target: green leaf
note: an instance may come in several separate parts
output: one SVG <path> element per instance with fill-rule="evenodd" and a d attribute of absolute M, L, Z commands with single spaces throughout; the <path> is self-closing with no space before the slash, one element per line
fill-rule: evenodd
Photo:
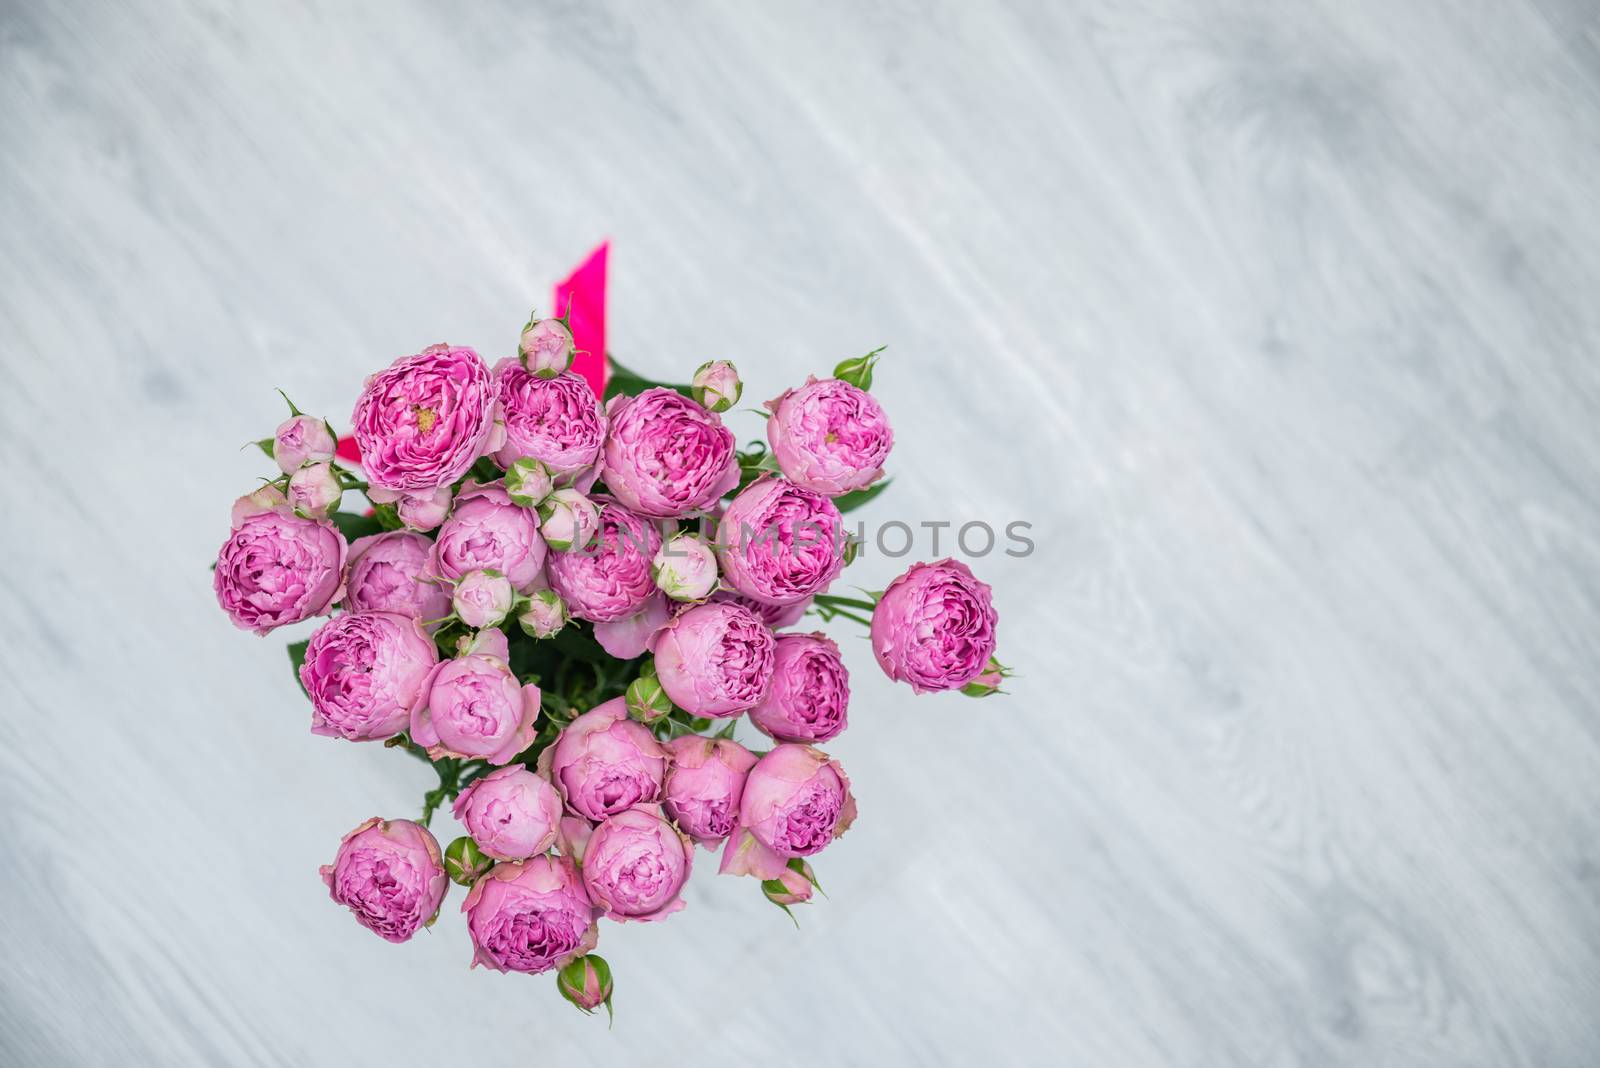
<path fill-rule="evenodd" d="M 612 357 L 610 361 L 611 371 L 602 399 L 606 401 L 619 394 L 635 396 L 650 388 L 667 388 L 693 400 L 693 389 L 688 385 L 663 382 L 651 379 L 622 365 Z"/>
<path fill-rule="evenodd" d="M 384 531 L 390 531 L 403 529 L 404 525 L 398 514 L 397 505 L 390 503 L 374 504 L 374 517 Z"/>
<path fill-rule="evenodd" d="M 353 541 L 358 538 L 379 533 L 386 529 L 376 515 L 368 516 L 346 512 L 335 512 L 329 518 L 345 537 L 347 541 Z"/>
<path fill-rule="evenodd" d="M 299 671 L 304 662 L 309 642 L 309 639 L 291 643 L 286 648 L 297 685 L 305 692 L 305 688 L 299 677 Z"/>
<path fill-rule="evenodd" d="M 834 499 L 833 503 L 842 515 L 863 506 L 873 500 L 891 484 L 893 478 L 887 478 L 866 488 L 842 495 Z"/>

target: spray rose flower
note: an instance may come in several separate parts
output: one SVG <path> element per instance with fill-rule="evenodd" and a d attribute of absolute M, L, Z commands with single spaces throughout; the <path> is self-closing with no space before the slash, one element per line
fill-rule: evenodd
<path fill-rule="evenodd" d="M 670 389 L 652 387 L 633 398 L 618 394 L 607 407 L 611 425 L 604 449 L 604 475 L 607 486 L 619 501 L 641 515 L 664 518 L 681 516 L 711 507 L 738 483 L 738 466 L 734 436 L 714 413 Z"/>
<path fill-rule="evenodd" d="M 433 543 L 419 534 L 396 530 L 359 538 L 350 545 L 344 606 L 351 611 L 393 612 L 413 618 L 425 624 L 436 624 L 450 612 L 451 595 L 444 587 L 426 578 L 426 565 Z"/>
<path fill-rule="evenodd" d="M 500 484 L 482 485 L 468 482 L 456 496 L 454 508 L 439 530 L 430 563 L 430 573 L 455 581 L 475 570 L 498 570 L 518 592 L 525 593 L 541 584 L 546 548 L 531 510 L 514 503 Z"/>
<path fill-rule="evenodd" d="M 486 855 L 500 861 L 517 861 L 548 851 L 555 842 L 563 812 L 561 798 L 549 782 L 519 765 L 499 769 L 473 781 L 456 799 L 452 811 Z"/>
<path fill-rule="evenodd" d="M 394 944 L 409 940 L 418 929 L 434 920 L 449 884 L 438 843 L 426 828 L 409 820 L 384 821 L 375 817 L 361 824 L 343 837 L 333 863 L 319 869 L 334 901 L 349 908 L 359 923 Z"/>
<path fill-rule="evenodd" d="M 599 940 L 594 907 L 587 896 L 572 860 L 541 854 L 523 862 L 499 864 L 475 884 L 462 906 L 475 950 L 473 964 L 504 972 L 542 973 L 561 966 L 593 949 Z"/>
<path fill-rule="evenodd" d="M 829 498 L 775 477 L 754 482 L 731 501 L 719 523 L 718 556 L 725 579 L 739 594 L 773 605 L 790 605 L 824 590 L 842 569 L 843 519 Z"/>
<path fill-rule="evenodd" d="M 571 811 L 596 822 L 639 803 L 656 802 L 660 797 L 669 757 L 648 729 L 629 719 L 624 698 L 614 698 L 575 718 L 555 742 L 540 754 L 540 765 L 560 791 Z"/>
<path fill-rule="evenodd" d="M 480 570 L 470 572 L 455 585 L 452 598 L 453 609 L 462 622 L 474 629 L 498 626 L 508 615 L 515 600 L 515 593 L 509 581 L 503 575 Z"/>
<path fill-rule="evenodd" d="M 525 456 L 543 462 L 556 482 L 587 488 L 607 433 L 607 420 L 598 398 L 583 377 L 569 371 L 548 379 L 539 378 L 515 360 L 506 360 L 497 365 L 494 372 L 500 387 L 500 403 L 505 439 L 494 455 L 495 462 L 504 469 Z"/>
<path fill-rule="evenodd" d="M 642 805 L 611 815 L 595 829 L 587 846 L 581 874 L 592 901 L 612 919 L 621 922 L 658 920 L 686 907 L 679 894 L 689 876 L 692 863 L 692 844 L 660 815 L 659 805 Z"/>
<path fill-rule="evenodd" d="M 716 592 L 709 599 L 714 603 L 731 603 L 740 605 L 748 609 L 770 629 L 776 631 L 796 623 L 803 618 L 813 601 L 811 596 L 789 605 L 772 605 L 746 597 L 730 590 L 723 589 Z"/>
<path fill-rule="evenodd" d="M 716 588 L 718 576 L 715 554 L 703 539 L 691 533 L 679 532 L 663 542 L 652 562 L 652 576 L 657 586 L 670 598 L 680 601 L 702 601 Z"/>
<path fill-rule="evenodd" d="M 524 457 L 517 460 L 505 471 L 504 486 L 509 497 L 517 505 L 535 509 L 553 490 L 553 480 L 547 468 L 542 461 Z"/>
<path fill-rule="evenodd" d="M 696 716 L 721 717 L 735 716 L 759 703 L 767 693 L 773 670 L 775 641 L 769 630 L 750 612 L 736 605 L 707 603 L 687 609 L 672 619 L 655 639 L 655 666 L 662 685 L 674 704 Z"/>
<path fill-rule="evenodd" d="M 338 507 L 343 493 L 342 486 L 330 462 L 308 463 L 294 472 L 289 481 L 287 500 L 296 514 L 310 518 L 325 518 Z"/>
<path fill-rule="evenodd" d="M 353 432 L 370 485 L 390 500 L 400 495 L 426 498 L 462 477 L 482 453 L 499 447 L 493 440 L 498 384 L 478 355 L 471 348 L 432 345 L 419 354 L 400 358 L 387 369 L 369 377 L 352 415 Z"/>
<path fill-rule="evenodd" d="M 547 565 L 548 581 L 566 603 L 572 616 L 598 623 L 619 620 L 638 611 L 656 590 L 651 574 L 651 562 L 660 545 L 660 534 L 648 520 L 605 498 L 597 498 L 601 506 L 597 536 L 564 552 L 554 552 Z"/>
<path fill-rule="evenodd" d="M 532 592 L 527 606 L 518 618 L 518 623 L 527 635 L 536 639 L 548 638 L 562 630 L 568 621 L 568 613 L 565 605 L 553 590 L 545 589 Z"/>
<path fill-rule="evenodd" d="M 714 848 L 731 834 L 737 824 L 745 777 L 758 760 L 749 750 L 730 739 L 714 739 L 688 734 L 665 744 L 672 760 L 664 786 L 664 808 L 680 829 L 705 848 Z"/>
<path fill-rule="evenodd" d="M 424 684 L 421 696 L 411 712 L 411 733 L 413 741 L 427 749 L 433 760 L 443 756 L 482 758 L 495 765 L 504 765 L 531 744 L 536 734 L 541 694 L 536 684 L 521 686 L 507 664 L 508 646 L 504 632 L 497 630 L 483 630 L 461 656 L 438 664 Z"/>
<path fill-rule="evenodd" d="M 771 413 L 766 428 L 771 449 L 785 477 L 799 486 L 834 497 L 864 488 L 880 478 L 894 439 L 884 410 L 870 393 L 840 380 L 809 378 L 804 386 L 787 391 L 765 405 Z"/>
<path fill-rule="evenodd" d="M 540 532 L 549 548 L 561 551 L 587 547 L 599 529 L 600 519 L 599 507 L 582 492 L 574 488 L 562 488 L 549 493 L 540 503 L 537 510 L 540 517 Z"/>
<path fill-rule="evenodd" d="M 908 682 L 917 693 L 961 688 L 982 674 L 995 650 L 997 615 L 992 604 L 992 591 L 963 564 L 950 558 L 933 563 L 917 563 L 890 584 L 872 613 L 871 642 L 880 667 L 892 680 Z"/>
<path fill-rule="evenodd" d="M 573 338 L 566 325 L 558 319 L 544 319 L 530 322 L 525 326 L 520 339 L 519 352 L 524 367 L 540 379 L 552 379 L 569 369 L 575 354 Z"/>
<path fill-rule="evenodd" d="M 691 385 L 695 400 L 711 412 L 722 413 L 732 408 L 742 394 L 742 385 L 736 369 L 731 362 L 718 360 L 702 364 L 695 372 Z"/>
<path fill-rule="evenodd" d="M 558 991 L 567 1000 L 587 1014 L 592 1014 L 593 1010 L 603 1004 L 611 1011 L 610 1003 L 613 991 L 613 978 L 608 963 L 598 955 L 589 954 L 570 962 L 559 971 L 557 978 Z"/>
<path fill-rule="evenodd" d="M 331 461 L 335 455 L 336 440 L 323 420 L 296 414 L 277 427 L 272 446 L 273 458 L 284 473 L 292 475 L 305 464 Z"/>
<path fill-rule="evenodd" d="M 749 712 L 750 722 L 776 741 L 809 743 L 828 741 L 846 728 L 849 696 L 848 673 L 836 644 L 823 633 L 782 635 L 777 637 L 772 684 L 765 699 Z"/>
<path fill-rule="evenodd" d="M 814 747 L 781 743 L 759 760 L 747 776 L 740 806 L 740 826 L 749 831 L 760 845 L 783 858 L 816 854 L 845 832 L 857 814 L 848 780 L 839 764 Z"/>
<path fill-rule="evenodd" d="M 438 659 L 436 647 L 413 618 L 383 612 L 345 613 L 323 624 L 310 639 L 298 675 L 313 705 L 312 733 L 358 741 L 390 738 L 407 728 L 410 710 Z"/>
<path fill-rule="evenodd" d="M 343 535 L 328 521 L 306 519 L 269 510 L 245 516 L 220 548 L 213 579 L 216 598 L 237 627 L 261 634 L 327 612 L 342 593 L 342 578 L 347 545 Z"/>

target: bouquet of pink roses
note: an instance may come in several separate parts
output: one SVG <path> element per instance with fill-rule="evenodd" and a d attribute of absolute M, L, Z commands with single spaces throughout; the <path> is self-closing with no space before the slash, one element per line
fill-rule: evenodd
<path fill-rule="evenodd" d="M 381 938 L 402 943 L 437 917 L 450 880 L 469 888 L 462 905 L 478 963 L 500 971 L 556 972 L 560 993 L 586 1011 L 611 1003 L 611 969 L 595 952 L 599 920 L 657 921 L 679 910 L 697 845 L 721 852 L 721 873 L 756 877 L 766 898 L 786 909 L 810 900 L 817 883 L 809 860 L 849 828 L 857 809 L 843 767 L 819 748 L 846 729 L 850 676 L 832 639 L 792 629 L 807 612 L 866 624 L 880 669 L 917 690 L 993 694 L 1006 673 L 994 656 L 996 617 L 989 588 L 955 560 L 915 564 L 880 593 L 848 598 L 828 592 L 858 548 L 841 515 L 879 493 L 893 438 L 884 410 L 869 392 L 877 351 L 768 401 L 767 440 L 741 450 L 720 416 L 738 402 L 742 384 L 731 363 L 707 362 L 686 387 L 654 383 L 618 367 L 602 398 L 573 370 L 574 340 L 565 320 L 535 318 L 522 331 L 518 355 L 490 367 L 472 349 L 436 344 L 369 377 L 352 414 L 353 438 L 341 443 L 327 422 L 297 411 L 260 445 L 281 473 L 238 501 L 213 574 L 217 600 L 236 625 L 260 634 L 321 615 L 330 617 L 290 651 L 318 735 L 405 749 L 437 770 L 418 820 L 371 818 L 350 830 L 321 874 L 332 897 Z M 468 832 L 442 850 L 427 825 L 445 802 Z M 744 716 L 772 744 L 756 751 L 734 737 Z M 339 510 L 349 492 L 365 496 L 357 511 Z"/>

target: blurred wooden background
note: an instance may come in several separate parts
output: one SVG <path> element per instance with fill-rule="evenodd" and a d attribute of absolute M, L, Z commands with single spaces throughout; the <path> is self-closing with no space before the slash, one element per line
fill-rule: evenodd
<path fill-rule="evenodd" d="M 9 3 L 0 4 L 0 382 L 6 518 L 0 540 L 0 1061 L 10 1064 L 914 1064 L 1584 1066 L 1600 1061 L 1600 488 L 1600 22 L 1582 0 L 1085 1 L 1060 4 Z M 703 853 L 686 912 L 661 925 L 604 926 L 601 948 L 618 974 L 615 1031 L 561 1003 L 550 980 L 472 972 L 455 890 L 436 929 L 401 948 L 378 941 L 327 900 L 315 870 L 363 817 L 410 814 L 429 773 L 400 754 L 312 737 L 282 646 L 232 630 L 213 602 L 208 573 L 233 498 L 266 471 L 241 445 L 282 417 L 275 385 L 342 426 L 365 374 L 438 339 L 507 354 L 531 302 L 605 235 L 614 238 L 611 345 L 639 369 L 678 377 L 713 355 L 737 360 L 753 404 L 846 356 L 889 342 L 877 389 L 897 424 L 896 483 L 865 519 L 1031 521 L 1038 552 L 975 563 L 998 590 L 1003 656 L 1022 670 L 1010 700 L 917 699 L 878 676 L 862 640 L 846 637 L 857 689 L 848 732 L 831 747 L 855 778 L 862 819 L 816 866 L 830 897 L 790 922 Z M 868 554 L 847 578 L 881 588 L 905 563 Z"/>

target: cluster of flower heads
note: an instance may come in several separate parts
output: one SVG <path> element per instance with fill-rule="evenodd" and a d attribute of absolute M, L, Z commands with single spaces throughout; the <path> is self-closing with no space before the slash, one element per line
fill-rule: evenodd
<path fill-rule="evenodd" d="M 810 900 L 817 881 L 808 861 L 849 828 L 857 809 L 844 768 L 819 748 L 846 729 L 850 673 L 827 635 L 788 630 L 809 610 L 869 623 L 873 654 L 887 677 L 926 691 L 997 692 L 1005 671 L 994 657 L 996 616 L 988 587 L 955 560 L 916 564 L 868 601 L 826 593 L 853 554 L 837 500 L 881 480 L 894 435 L 870 388 L 875 352 L 768 402 L 767 443 L 741 453 L 721 417 L 741 396 L 740 377 L 725 360 L 702 365 L 688 388 L 646 385 L 603 403 L 571 368 L 573 339 L 560 319 L 533 320 L 524 328 L 518 355 L 490 367 L 471 349 L 437 344 L 368 378 L 351 420 L 360 469 L 340 465 L 341 446 L 327 423 L 296 411 L 262 444 L 282 474 L 238 501 L 214 573 L 216 598 L 237 626 L 259 633 L 332 613 L 304 644 L 298 669 L 317 735 L 402 746 L 436 765 L 441 787 L 428 795 L 423 821 L 369 819 L 347 834 L 322 875 L 332 897 L 381 938 L 402 943 L 436 918 L 451 879 L 470 888 L 463 903 L 476 964 L 502 971 L 557 972 L 560 992 L 587 1012 L 611 1001 L 611 970 L 594 951 L 599 921 L 656 921 L 680 909 L 696 846 L 722 851 L 720 872 L 757 877 L 767 898 L 786 908 Z M 443 850 L 425 825 L 435 806 L 449 800 L 467 833 Z M 759 753 L 733 739 L 733 723 L 741 716 L 774 744 Z M 366 516 L 337 510 L 352 489 L 375 506 Z M 580 660 L 598 681 L 568 682 Z"/>

